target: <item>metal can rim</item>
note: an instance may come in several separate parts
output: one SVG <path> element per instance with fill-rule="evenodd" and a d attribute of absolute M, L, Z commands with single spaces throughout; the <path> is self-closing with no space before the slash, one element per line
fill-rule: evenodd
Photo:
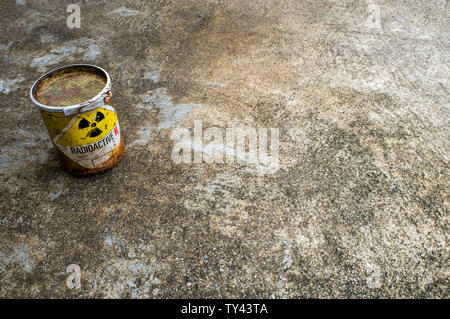
<path fill-rule="evenodd" d="M 52 70 L 46 73 L 36 80 L 30 90 L 30 97 L 35 106 L 42 110 L 50 112 L 62 112 L 67 115 L 79 113 L 79 112 L 90 109 L 89 105 L 95 106 L 100 99 L 103 101 L 107 94 L 111 89 L 111 79 L 107 71 L 102 68 L 95 65 L 85 64 L 73 64 L 60 67 Z M 106 78 L 106 84 L 104 88 L 94 97 L 90 100 L 73 105 L 65 106 L 50 106 L 39 103 L 35 98 L 33 93 L 37 85 L 45 78 L 51 74 L 64 69 L 72 68 L 73 67 L 91 67 L 99 70 L 105 74 Z"/>

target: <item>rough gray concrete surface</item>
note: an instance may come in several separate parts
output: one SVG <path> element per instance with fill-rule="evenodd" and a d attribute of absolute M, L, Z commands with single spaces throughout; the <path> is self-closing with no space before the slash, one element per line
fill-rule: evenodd
<path fill-rule="evenodd" d="M 66 24 L 68 1 L 32 0 L 2 1 L 0 45 L 1 62 L 0 77 L 0 297 L 95 297 L 166 298 L 199 297 L 304 298 L 449 297 L 449 173 L 449 10 L 447 1 L 342 0 L 252 1 L 177 0 L 77 1 L 81 8 L 81 28 L 69 29 Z M 113 97 L 128 146 L 125 158 L 117 167 L 97 176 L 80 178 L 69 175 L 60 168 L 39 112 L 29 100 L 29 88 L 40 75 L 59 66 L 80 62 L 103 66 L 113 76 Z M 171 158 L 171 133 L 175 127 L 193 128 L 194 120 L 201 120 L 204 127 L 238 125 L 280 128 L 280 168 L 275 173 L 240 164 L 175 164 Z M 66 267 L 74 263 L 81 267 L 81 288 L 68 288 Z"/>

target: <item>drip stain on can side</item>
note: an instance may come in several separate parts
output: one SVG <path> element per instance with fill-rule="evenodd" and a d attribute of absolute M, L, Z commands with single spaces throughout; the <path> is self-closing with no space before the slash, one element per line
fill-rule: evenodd
<path fill-rule="evenodd" d="M 31 90 L 30 95 L 33 102 L 40 110 L 42 116 L 63 168 L 70 173 L 83 175 L 92 174 L 103 171 L 117 164 L 123 156 L 125 149 L 125 144 L 122 136 L 116 111 L 111 100 L 111 81 L 107 72 L 98 67 L 90 65 L 70 65 L 49 72 L 36 81 Z"/>

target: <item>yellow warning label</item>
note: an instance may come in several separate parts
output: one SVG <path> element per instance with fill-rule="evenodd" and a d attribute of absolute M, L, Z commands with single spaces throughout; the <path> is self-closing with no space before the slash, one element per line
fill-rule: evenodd
<path fill-rule="evenodd" d="M 97 109 L 90 111 L 81 114 L 69 129 L 57 141 L 57 143 L 66 146 L 78 146 L 90 144 L 100 140 L 110 133 L 112 129 L 116 126 L 117 120 L 117 114 L 110 110 L 103 108 L 97 108 Z"/>

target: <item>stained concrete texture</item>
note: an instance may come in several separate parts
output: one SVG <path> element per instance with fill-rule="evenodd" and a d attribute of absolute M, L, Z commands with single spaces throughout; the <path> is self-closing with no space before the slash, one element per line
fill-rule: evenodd
<path fill-rule="evenodd" d="M 17 1 L 2 1 L 1 19 L 0 124 L 0 297 L 122 297 L 143 298 L 206 297 L 294 298 L 309 297 L 367 298 L 380 297 L 449 297 L 449 175 L 449 13 L 447 1 L 366 1 L 282 0 L 245 1 L 183 0 L 77 1 L 81 9 L 81 27 L 71 29 L 66 25 L 68 1 L 31 0 Z M 28 97 L 29 88 L 43 72 L 72 63 L 91 63 L 105 68 L 113 78 L 113 97 L 128 146 L 125 159 L 114 169 L 93 177 L 74 177 L 61 170 L 40 116 Z M 170 136 L 177 127 L 193 129 L 195 121 L 202 121 L 203 129 L 214 126 L 223 132 L 231 126 L 279 129 L 279 168 L 273 172 L 242 163 L 175 163 L 170 156 L 175 143 Z M 69 264 L 80 265 L 81 287 L 67 285 Z"/>

